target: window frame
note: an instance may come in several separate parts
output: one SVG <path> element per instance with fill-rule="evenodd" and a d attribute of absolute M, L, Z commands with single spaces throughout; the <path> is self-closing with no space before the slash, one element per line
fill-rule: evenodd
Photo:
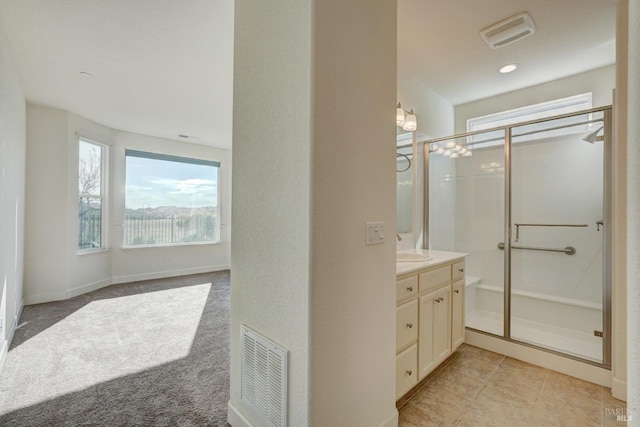
<path fill-rule="evenodd" d="M 592 91 L 580 94 L 556 99 L 490 114 L 467 119 L 466 124 L 467 132 L 473 132 L 500 128 L 524 122 L 547 118 L 563 114 L 567 114 L 581 111 L 591 109 L 593 105 L 593 96 Z M 474 149 L 480 149 L 500 145 L 502 142 L 496 142 L 478 143 L 478 140 L 486 139 L 489 140 L 500 137 L 500 130 L 496 131 L 479 134 L 467 137 L 467 144 L 474 144 Z M 521 138 L 518 142 L 524 142 Z"/>
<path fill-rule="evenodd" d="M 135 149 L 130 148 L 126 148 L 124 157 L 125 161 L 124 198 L 122 249 L 160 248 L 169 247 L 195 245 L 218 245 L 222 243 L 221 228 L 222 218 L 221 220 L 222 213 L 220 189 L 220 180 L 221 162 L 219 161 L 195 157 L 187 157 Z M 216 239 L 212 240 L 187 241 L 163 243 L 131 244 L 127 244 L 127 221 L 126 217 L 127 185 L 127 159 L 130 157 L 135 157 L 154 160 L 183 163 L 204 166 L 209 166 L 215 168 L 216 178 L 215 214 L 216 218 L 214 232 Z"/>
<path fill-rule="evenodd" d="M 76 188 L 77 194 L 77 206 L 78 210 L 77 215 L 78 222 L 77 253 L 80 255 L 106 251 L 109 249 L 108 228 L 108 219 L 107 215 L 108 211 L 108 171 L 109 145 L 78 134 L 78 152 Z M 81 194 L 78 184 L 80 179 L 80 158 L 79 151 L 82 143 L 84 143 L 96 146 L 100 149 L 100 195 L 90 194 Z M 79 231 L 80 225 L 80 212 L 79 207 L 82 199 L 100 199 L 100 246 L 87 248 L 84 249 L 80 248 L 80 235 Z"/>

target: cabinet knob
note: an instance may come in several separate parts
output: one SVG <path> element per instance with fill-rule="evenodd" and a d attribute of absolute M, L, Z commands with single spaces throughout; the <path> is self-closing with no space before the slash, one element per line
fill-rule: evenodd
<path fill-rule="evenodd" d="M 413 287 L 411 286 L 409 286 L 406 288 L 408 292 L 412 292 L 413 291 Z"/>
<path fill-rule="evenodd" d="M 461 290 L 457 289 L 453 291 L 457 294 L 461 293 L 460 292 L 460 291 Z"/>
<path fill-rule="evenodd" d="M 412 328 L 413 326 L 413 324 L 412 323 L 408 323 L 405 325 L 409 328 Z"/>
<path fill-rule="evenodd" d="M 444 298 L 438 298 L 434 300 L 436 301 L 435 302 L 439 303 L 444 300 L 442 299 Z"/>
<path fill-rule="evenodd" d="M 412 375 L 412 370 L 406 370 L 405 373 L 410 376 Z"/>
<path fill-rule="evenodd" d="M 464 269 L 458 269 L 459 272 L 463 273 L 464 271 Z"/>

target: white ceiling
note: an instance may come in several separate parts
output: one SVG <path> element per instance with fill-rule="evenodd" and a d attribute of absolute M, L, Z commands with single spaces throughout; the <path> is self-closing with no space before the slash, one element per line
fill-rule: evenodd
<path fill-rule="evenodd" d="M 32 102 L 68 110 L 116 129 L 180 140 L 179 134 L 194 136 L 188 141 L 231 149 L 233 78 L 233 0 L 0 0 L 0 10 L 27 99 Z M 615 6 L 618 0 L 398 0 L 398 67 L 401 74 L 409 73 L 455 105 L 567 76 L 614 63 L 615 59 Z M 535 35 L 495 51 L 486 46 L 478 33 L 482 28 L 522 11 L 529 11 L 537 27 Z M 499 66 L 513 62 L 520 63 L 520 68 L 514 73 L 502 75 L 497 72 Z M 91 73 L 91 78 L 81 77 L 83 71 Z"/>
<path fill-rule="evenodd" d="M 188 141 L 225 148 L 231 148 L 233 77 L 233 0 L 0 0 L 0 12 L 21 78 L 25 95 L 29 101 L 70 111 L 116 129 L 180 140 L 180 134 L 198 137 Z M 84 70 L 94 76 L 86 79 L 79 74 Z"/>
<path fill-rule="evenodd" d="M 398 0 L 398 71 L 411 75 L 455 105 L 464 103 L 579 73 L 615 63 L 615 6 L 620 0 Z M 529 12 L 536 26 L 536 31 L 533 35 L 498 49 L 493 49 L 486 45 L 480 35 L 480 30 L 522 11 Z M 518 63 L 520 68 L 510 74 L 502 75 L 496 70 L 507 63 Z"/>

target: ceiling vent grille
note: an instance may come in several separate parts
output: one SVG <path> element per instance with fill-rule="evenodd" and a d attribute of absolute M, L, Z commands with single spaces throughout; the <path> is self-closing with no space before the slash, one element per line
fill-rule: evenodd
<path fill-rule="evenodd" d="M 287 408 L 287 354 L 286 350 L 244 325 L 241 325 L 241 398 L 262 421 L 264 426 L 275 427 L 284 427 L 288 424 L 286 420 Z"/>
<path fill-rule="evenodd" d="M 531 35 L 535 32 L 535 25 L 531 17 L 528 13 L 525 12 L 515 15 L 481 30 L 480 35 L 491 48 L 496 49 L 503 47 Z"/>

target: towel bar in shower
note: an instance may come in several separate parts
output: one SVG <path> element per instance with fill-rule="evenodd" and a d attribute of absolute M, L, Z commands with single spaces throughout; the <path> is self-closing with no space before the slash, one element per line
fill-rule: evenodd
<path fill-rule="evenodd" d="M 573 255 L 576 253 L 576 249 L 572 246 L 568 246 L 562 249 L 548 248 L 533 247 L 517 246 L 511 246 L 512 249 L 530 250 L 543 251 L 556 252 L 560 252 L 564 253 L 568 255 Z M 501 242 L 497 244 L 499 250 L 504 250 L 505 244 Z"/>
<path fill-rule="evenodd" d="M 530 223 L 514 223 L 516 230 L 515 241 L 519 241 L 520 227 L 588 227 L 588 224 L 550 224 Z"/>

